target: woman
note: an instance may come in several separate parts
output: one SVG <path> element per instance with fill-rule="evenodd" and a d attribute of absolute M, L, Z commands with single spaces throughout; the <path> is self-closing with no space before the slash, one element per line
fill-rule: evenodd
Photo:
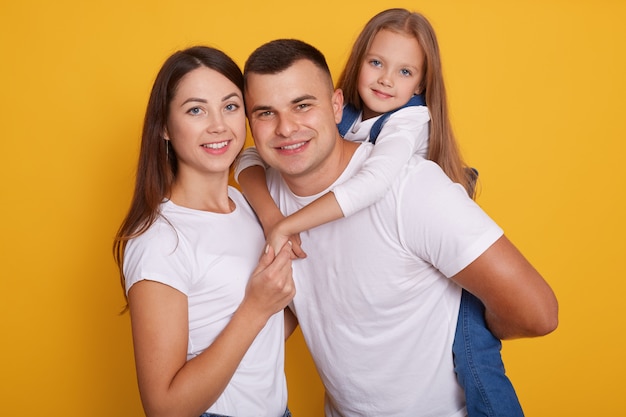
<path fill-rule="evenodd" d="M 242 74 L 237 65 L 226 54 L 212 48 L 200 46 L 177 52 L 167 59 L 155 80 L 145 116 L 135 190 L 130 209 L 115 239 L 114 252 L 126 293 L 131 317 L 138 383 L 146 416 L 289 416 L 284 371 L 284 325 L 283 310 L 295 294 L 291 273 L 290 251 L 286 245 L 275 257 L 272 248 L 266 247 L 263 233 L 254 214 L 240 193 L 228 185 L 229 168 L 244 144 L 246 134 Z"/>

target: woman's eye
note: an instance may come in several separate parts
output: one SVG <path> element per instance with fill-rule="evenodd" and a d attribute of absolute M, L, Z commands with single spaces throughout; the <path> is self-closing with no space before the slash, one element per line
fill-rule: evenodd
<path fill-rule="evenodd" d="M 193 115 L 197 115 L 201 113 L 201 109 L 198 107 L 194 107 L 190 109 L 189 108 L 188 113 L 189 113 Z"/>
<path fill-rule="evenodd" d="M 231 112 L 236 110 L 239 109 L 239 105 L 235 104 L 229 104 L 224 108 L 228 111 L 232 111 Z"/>

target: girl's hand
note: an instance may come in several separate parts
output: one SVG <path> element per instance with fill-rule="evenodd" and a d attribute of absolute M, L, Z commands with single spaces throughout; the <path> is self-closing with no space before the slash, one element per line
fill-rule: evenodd
<path fill-rule="evenodd" d="M 276 252 L 282 249 L 286 244 L 290 244 L 292 259 L 300 258 L 304 258 L 308 255 L 301 249 L 301 240 L 299 234 L 288 234 L 283 231 L 284 222 L 280 221 L 269 232 L 266 236 L 267 242 Z"/>

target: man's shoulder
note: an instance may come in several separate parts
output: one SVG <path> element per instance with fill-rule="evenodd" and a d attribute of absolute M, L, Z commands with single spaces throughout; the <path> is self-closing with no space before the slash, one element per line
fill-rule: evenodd
<path fill-rule="evenodd" d="M 403 166 L 398 174 L 391 183 L 388 196 L 395 195 L 393 199 L 397 202 L 408 200 L 414 200 L 416 196 L 420 196 L 431 195 L 456 186 L 443 171 L 438 164 L 417 154 L 413 154 Z M 359 148 L 355 154 L 348 170 L 346 171 L 347 177 L 354 175 L 361 168 L 372 151 L 373 145 L 364 142 Z"/>
<path fill-rule="evenodd" d="M 417 154 L 413 154 L 403 168 L 402 167 L 404 175 L 409 171 L 425 170 L 436 175 L 442 174 L 447 177 L 436 163 Z M 358 170 L 365 162 L 373 150 L 375 145 L 368 142 L 362 142 L 354 154 L 348 168 L 354 169 L 355 168 Z M 403 176 L 399 175 L 397 179 L 401 179 Z"/>

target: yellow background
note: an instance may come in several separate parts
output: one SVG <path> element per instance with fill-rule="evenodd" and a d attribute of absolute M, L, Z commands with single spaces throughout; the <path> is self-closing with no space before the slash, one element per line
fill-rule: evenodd
<path fill-rule="evenodd" d="M 130 200 L 142 120 L 149 90 L 159 66 L 171 52 L 197 43 L 222 47 L 242 65 L 249 53 L 261 43 L 278 37 L 296 37 L 312 43 L 324 51 L 336 78 L 358 31 L 373 13 L 396 5 L 420 10 L 430 19 L 439 35 L 454 127 L 468 161 L 480 170 L 483 189 L 478 201 L 492 215 L 552 285 L 560 301 L 560 328 L 545 338 L 504 342 L 505 362 L 528 416 L 625 416 L 626 335 L 624 322 L 626 206 L 625 143 L 626 1 L 531 0 L 522 2 L 448 0 L 347 2 L 323 0 L 312 2 L 274 1 L 157 1 L 2 0 L 0 7 L 0 147 L 1 211 L 0 414 L 7 416 L 45 415 L 54 416 L 142 416 L 135 378 L 128 315 L 118 316 L 124 300 L 111 254 L 111 242 Z M 296 417 L 320 416 L 322 391 L 299 333 L 287 343 L 290 405 Z"/>

